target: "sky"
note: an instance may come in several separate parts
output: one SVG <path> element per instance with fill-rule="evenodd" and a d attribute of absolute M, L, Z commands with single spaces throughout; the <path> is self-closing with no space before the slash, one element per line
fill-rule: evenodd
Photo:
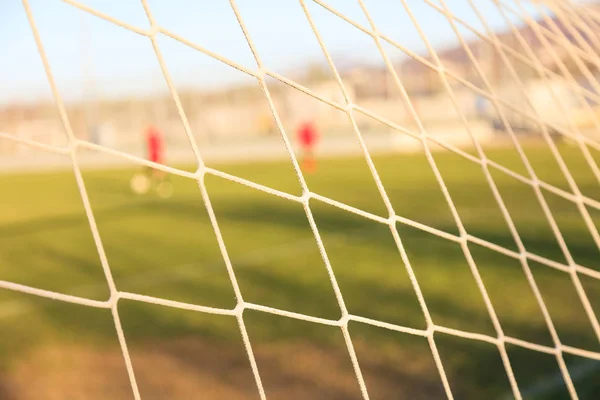
<path fill-rule="evenodd" d="M 112 97 L 142 95 L 166 90 L 166 86 L 149 39 L 91 15 L 58 0 L 28 0 L 61 95 L 67 101 L 80 99 L 84 96 Z M 293 76 L 311 63 L 325 64 L 325 59 L 298 0 L 235 0 L 242 18 L 265 67 L 284 75 Z M 152 14 L 162 27 L 245 67 L 256 70 L 256 63 L 228 0 L 148 0 Z M 0 0 L 0 104 L 46 100 L 52 97 L 47 80 L 21 0 Z M 165 36 L 159 35 L 158 43 L 176 86 L 209 89 L 250 82 L 249 76 Z M 311 1 L 307 0 L 308 9 L 329 51 L 340 66 L 359 64 L 381 64 L 382 60 L 372 38 Z M 363 0 L 378 30 L 417 53 L 425 53 L 425 45 L 399 0 Z M 452 46 L 457 40 L 444 16 L 421 0 L 406 0 L 429 41 L 437 48 Z M 137 27 L 148 28 L 149 23 L 140 0 L 79 0 L 84 4 Z M 325 0 L 329 5 L 367 28 L 369 23 L 357 0 Z M 477 6 L 490 26 L 497 31 L 507 30 L 507 24 L 491 0 L 475 0 Z M 480 31 L 485 29 L 466 0 L 445 0 L 451 11 Z M 386 50 L 393 59 L 398 60 L 406 56 L 399 50 L 386 45 Z M 461 29 L 467 39 L 474 38 L 466 29 Z M 520 18 L 511 14 L 512 21 L 518 23 Z M 529 7 L 532 16 L 535 9 Z"/>

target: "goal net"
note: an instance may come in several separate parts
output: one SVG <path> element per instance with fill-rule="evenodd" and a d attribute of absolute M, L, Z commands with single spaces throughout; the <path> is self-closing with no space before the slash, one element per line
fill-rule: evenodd
<path fill-rule="evenodd" d="M 558 393 L 574 398 L 592 398 L 600 376 L 600 282 L 600 190 L 600 108 L 600 8 L 591 2 L 504 0 L 358 1 L 300 0 L 293 6 L 306 28 L 306 36 L 292 37 L 284 22 L 272 25 L 281 30 L 280 48 L 299 49 L 297 57 L 280 69 L 275 48 L 261 43 L 269 34 L 257 29 L 258 14 L 277 20 L 277 12 L 249 7 L 243 0 L 224 2 L 239 29 L 251 61 L 240 60 L 235 51 L 209 49 L 192 29 L 180 34 L 163 24 L 168 12 L 150 0 L 140 0 L 148 25 L 143 28 L 92 2 L 63 0 L 68 7 L 150 43 L 166 92 L 125 103 L 97 101 L 93 132 L 77 127 L 73 101 L 65 98 L 58 72 L 36 10 L 39 2 L 24 0 L 22 5 L 62 124 L 55 131 L 66 132 L 66 143 L 55 140 L 45 119 L 11 125 L 8 110 L 3 115 L 0 150 L 8 159 L 17 146 L 65 156 L 71 166 L 108 290 L 106 300 L 2 279 L 0 289 L 110 311 L 134 399 L 145 398 L 132 352 L 120 305 L 126 300 L 235 319 L 258 396 L 266 400 L 278 385 L 294 393 L 293 384 L 275 383 L 264 345 L 259 351 L 246 319 L 252 311 L 336 329 L 341 335 L 359 395 L 365 400 L 381 395 L 387 369 L 367 371 L 390 353 L 396 364 L 411 364 L 410 352 L 399 354 L 393 344 L 377 350 L 351 328 L 358 324 L 423 339 L 434 366 L 427 378 L 412 370 L 400 390 L 416 385 L 420 379 L 435 379 L 448 399 L 484 394 L 469 389 L 472 370 L 454 369 L 459 356 L 445 356 L 439 345 L 445 336 L 493 347 L 508 389 L 507 399 Z M 220 307 L 121 287 L 108 247 L 113 245 L 98 221 L 102 217 L 86 188 L 86 167 L 105 157 L 171 175 L 174 187 L 162 190 L 165 197 L 178 194 L 178 179 L 196 183 L 236 302 L 232 307 Z M 181 84 L 184 75 L 192 82 L 195 75 L 171 65 L 165 39 L 232 69 L 256 86 L 255 92 L 206 90 L 201 100 Z M 276 245 L 289 257 L 263 275 L 262 292 L 277 291 L 296 299 L 287 303 L 264 299 L 246 283 L 261 255 L 247 251 L 264 237 L 307 225 L 311 233 L 308 244 L 298 241 L 292 248 Z M 214 178 L 301 208 L 302 220 L 276 207 L 265 206 L 249 224 L 241 215 L 247 207 L 259 207 L 252 194 L 222 213 L 221 197 L 230 192 L 210 185 Z M 319 267 L 335 300 L 339 318 L 295 307 L 295 301 L 319 301 L 320 286 L 313 291 L 304 246 L 316 246 L 321 259 Z M 384 280 L 401 268 L 424 321 L 421 327 L 401 321 L 409 301 L 392 293 L 389 305 L 369 304 L 391 287 Z M 169 162 L 145 158 L 145 142 L 135 138 L 153 119 L 165 128 Z M 375 267 L 379 262 L 376 246 L 359 253 L 351 238 L 363 232 L 368 241 L 390 241 L 401 262 Z M 540 357 L 557 368 L 539 379 L 527 379 L 527 358 L 513 355 L 522 350 Z M 469 329 L 469 322 L 454 324 L 454 319 L 480 318 L 470 304 L 474 292 L 491 324 L 489 330 Z M 295 136 L 305 121 L 312 119 L 320 136 L 314 150 Z M 322 62 L 310 67 L 300 42 L 315 41 Z M 436 250 L 453 245 L 467 269 L 461 276 L 447 254 Z M 565 286 L 553 285 L 541 270 L 557 273 Z M 512 333 L 546 331 L 548 340 Z M 296 179 L 275 182 L 286 167 Z M 358 53 L 377 56 L 363 63 L 352 61 Z M 383 234 L 369 233 L 362 223 L 385 229 Z M 182 273 L 167 268 L 158 282 Z M 516 273 L 523 275 L 523 286 L 511 286 Z M 288 357 L 301 360 L 302 347 L 297 347 Z M 470 293 L 462 284 L 462 276 L 474 283 Z M 401 167 L 390 167 L 395 159 L 407 159 Z M 341 380 L 339 393 L 345 393 L 349 380 Z M 145 182 L 136 182 L 135 191 L 146 190 Z M 264 163 L 264 176 L 251 174 Z M 238 234 L 228 234 L 235 218 Z M 305 292 L 294 298 L 295 283 Z M 171 214 L 187 204 L 173 203 Z M 233 105 L 218 108 L 222 97 Z M 266 223 L 281 227 L 267 233 Z M 432 203 L 433 192 L 439 193 L 440 202 Z M 195 164 L 192 170 L 180 167 L 184 163 Z M 299 193 L 287 190 L 298 182 Z M 372 292 L 358 293 L 369 284 Z M 247 167 L 228 167 L 234 161 Z M 354 168 L 364 164 L 365 175 Z M 130 248 L 130 254 L 149 250 Z M 305 163 L 312 154 L 315 165 Z M 170 9 L 178 16 L 187 11 Z M 112 119 L 110 128 L 101 119 Z"/>

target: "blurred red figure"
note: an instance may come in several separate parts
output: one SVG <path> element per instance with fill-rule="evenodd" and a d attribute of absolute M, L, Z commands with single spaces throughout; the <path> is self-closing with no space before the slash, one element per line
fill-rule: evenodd
<path fill-rule="evenodd" d="M 139 194 L 146 194 L 151 188 L 155 189 L 160 196 L 164 198 L 170 197 L 173 192 L 173 186 L 169 181 L 168 174 L 161 170 L 151 167 L 147 167 L 145 173 L 141 173 L 134 176 L 131 181 L 131 187 L 133 191 Z M 163 164 L 165 160 L 165 152 L 166 148 L 162 133 L 159 129 L 151 125 L 146 128 L 145 135 L 147 150 L 147 159 L 153 163 Z"/>
<path fill-rule="evenodd" d="M 153 126 L 149 126 L 146 131 L 147 146 L 148 156 L 148 160 L 157 163 L 162 163 L 164 159 L 164 146 L 163 139 L 161 133 L 157 128 Z"/>
<path fill-rule="evenodd" d="M 165 160 L 165 145 L 162 133 L 157 127 L 150 125 L 146 130 L 147 149 L 148 155 L 148 160 L 156 163 L 163 164 Z M 164 171 L 153 168 L 148 168 L 148 174 L 152 180 L 156 181 L 159 185 L 163 183 L 167 174 Z"/>
<path fill-rule="evenodd" d="M 318 133 L 314 123 L 305 120 L 299 127 L 297 134 L 302 150 L 302 168 L 310 173 L 315 171 L 317 166 L 314 152 L 318 138 Z"/>

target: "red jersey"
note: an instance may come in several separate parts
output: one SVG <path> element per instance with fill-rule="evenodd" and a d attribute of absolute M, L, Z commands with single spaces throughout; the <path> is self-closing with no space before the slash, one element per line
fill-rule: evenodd
<path fill-rule="evenodd" d="M 298 138 L 302 146 L 308 148 L 313 147 L 317 140 L 317 132 L 315 127 L 313 123 L 309 122 L 304 122 L 300 127 L 298 131 Z"/>
<path fill-rule="evenodd" d="M 162 137 L 160 131 L 156 128 L 151 126 L 147 129 L 146 136 L 147 136 L 148 156 L 149 161 L 160 163 L 162 162 L 164 153 L 164 145 Z"/>

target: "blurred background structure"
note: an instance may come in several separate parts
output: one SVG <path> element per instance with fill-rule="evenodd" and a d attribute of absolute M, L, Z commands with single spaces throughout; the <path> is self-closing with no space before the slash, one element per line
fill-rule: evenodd
<path fill-rule="evenodd" d="M 67 110 L 73 131 L 78 138 L 130 153 L 142 154 L 145 147 L 140 135 L 152 120 L 166 132 L 170 158 L 184 162 L 193 160 L 180 118 L 154 62 L 146 64 L 146 59 L 127 61 L 129 72 L 145 71 L 137 76 L 109 75 L 115 64 L 113 57 L 128 50 L 129 43 L 119 44 L 120 32 L 109 34 L 111 29 L 88 19 L 95 18 L 67 5 L 58 6 L 32 1 L 33 12 L 39 12 L 40 28 L 51 59 L 61 66 L 66 55 L 73 61 L 67 70 L 70 76 L 63 76 L 57 67 L 58 88 L 66 87 Z M 208 157 L 235 159 L 243 150 L 234 150 L 251 142 L 257 159 L 270 156 L 285 157 L 284 151 L 274 155 L 270 144 L 279 133 L 259 87 L 252 81 L 219 77 L 221 72 L 199 60 L 184 56 L 174 43 L 164 43 L 167 64 L 172 53 L 180 99 L 196 139 L 204 147 Z M 372 43 L 355 42 L 355 48 L 339 39 L 330 49 L 342 80 L 353 101 L 368 110 L 411 129 L 415 126 L 392 74 L 378 55 L 368 51 Z M 431 135 L 442 135 L 452 143 L 470 146 L 471 142 L 435 70 L 407 55 L 391 53 L 393 68 L 402 81 L 414 106 Z M 0 131 L 47 144 L 60 144 L 64 139 L 64 132 L 53 101 L 43 89 L 21 89 L 11 82 L 0 100 Z M 572 79 L 552 79 L 553 91 L 560 94 L 568 115 L 563 114 L 553 99 L 548 81 L 541 79 L 535 68 L 508 54 L 509 59 L 525 84 L 525 88 L 541 118 L 551 117 L 554 123 L 567 127 L 569 116 L 589 135 L 594 122 L 589 110 L 577 100 L 575 87 L 589 88 L 589 77 L 578 65 L 569 69 Z M 590 35 L 575 36 L 557 16 L 532 13 L 529 21 L 516 19 L 515 24 L 518 34 L 536 56 L 543 68 L 559 73 L 574 62 L 564 39 L 579 47 L 581 38 L 590 46 L 595 45 Z M 338 141 L 348 124 L 333 108 L 300 94 L 295 88 L 271 79 L 271 93 L 287 132 L 294 132 L 299 122 L 308 116 L 316 121 L 325 139 L 321 152 L 345 147 Z M 325 59 L 319 59 L 318 49 L 300 49 L 308 54 L 301 62 L 282 55 L 276 64 L 282 75 L 302 84 L 323 97 L 341 103 L 344 99 Z M 501 98 L 527 110 L 523 96 L 493 45 L 479 36 L 487 32 L 467 31 L 464 36 L 483 73 Z M 507 137 L 489 101 L 467 86 L 451 81 L 461 111 L 469 118 L 475 135 L 484 141 L 504 143 Z M 466 81 L 481 88 L 481 78 L 458 39 L 448 39 L 447 28 L 430 24 L 426 28 L 444 66 Z M 17 63 L 25 60 L 34 63 L 35 49 L 23 28 L 27 22 L 17 6 L 7 2 L 5 16 L 19 33 L 21 46 L 16 51 L 30 54 L 9 58 L 4 81 L 9 81 Z M 489 19 L 498 40 L 517 54 L 525 54 L 521 43 L 509 25 L 497 15 Z M 394 130 L 366 124 L 360 130 L 383 148 L 407 149 L 394 141 Z M 406 27 L 406 47 L 426 60 L 434 61 L 416 34 Z M 507 110 L 513 129 L 522 135 L 535 129 L 535 123 Z M 4 160 L 27 152 L 27 148 L 11 141 L 0 144 L 0 155 Z M 220 6 L 208 13 L 217 21 L 198 29 L 203 33 L 218 23 L 229 26 L 231 17 Z M 458 17 L 467 20 L 476 18 L 465 0 L 453 5 Z M 440 11 L 422 3 L 415 11 L 418 18 L 429 18 Z M 91 4 L 95 6 L 121 9 L 128 16 L 137 5 Z M 533 29 L 546 29 L 562 40 L 552 37 L 542 44 Z M 283 4 L 278 6 L 283 20 L 298 9 Z M 598 64 L 590 61 L 584 66 L 595 81 L 598 74 Z M 194 21 L 182 18 L 174 29 L 189 30 Z M 180 7 L 201 11 L 204 6 L 181 3 Z M 321 27 L 330 36 L 337 25 L 327 27 L 325 18 Z M 482 4 L 482 12 L 492 15 L 494 5 Z M 585 100 L 596 113 L 596 101 L 586 96 Z M 52 28 L 62 24 L 69 25 L 68 36 L 66 32 Z M 206 84 L 214 76 L 223 83 Z M 251 22 L 260 21 L 260 17 L 250 15 Z M 596 5 L 580 4 L 595 11 Z M 175 6 L 166 15 L 173 18 Z M 411 22 L 405 17 L 399 20 L 402 24 Z M 386 9 L 384 4 L 372 8 Z"/>

